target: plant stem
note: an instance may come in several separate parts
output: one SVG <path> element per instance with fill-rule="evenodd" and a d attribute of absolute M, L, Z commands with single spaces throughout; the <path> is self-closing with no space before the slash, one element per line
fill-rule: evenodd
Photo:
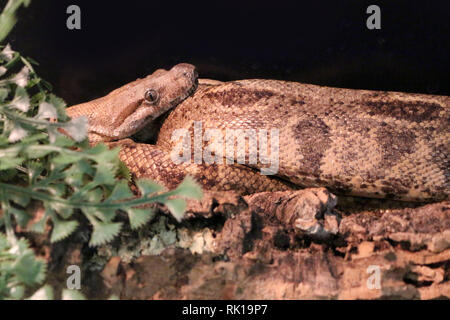
<path fill-rule="evenodd" d="M 176 195 L 176 190 L 172 190 L 159 195 L 149 197 L 147 196 L 130 200 L 123 201 L 119 202 L 105 202 L 91 203 L 87 202 L 73 201 L 65 199 L 52 196 L 48 194 L 13 185 L 2 183 L 0 183 L 0 189 L 3 192 L 10 192 L 14 193 L 25 194 L 30 197 L 38 200 L 45 201 L 51 201 L 56 202 L 75 208 L 85 208 L 87 207 L 103 209 L 115 209 L 113 210 L 121 209 L 125 207 L 133 207 L 145 204 L 157 202 L 161 202 L 165 200 L 171 196 Z"/>
<path fill-rule="evenodd" d="M 31 125 L 38 126 L 55 127 L 59 128 L 59 127 L 63 128 L 73 124 L 62 122 L 52 122 L 45 120 L 40 120 L 22 116 L 8 110 L 4 107 L 11 107 L 7 104 L 3 104 L 5 105 L 0 106 L 1 107 L 0 111 L 10 119 L 18 122 L 25 123 Z"/>

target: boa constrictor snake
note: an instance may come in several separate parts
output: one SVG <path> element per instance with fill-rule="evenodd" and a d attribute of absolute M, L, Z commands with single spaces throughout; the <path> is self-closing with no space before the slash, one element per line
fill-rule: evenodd
<path fill-rule="evenodd" d="M 234 190 L 244 194 L 266 191 L 289 190 L 301 187 L 325 187 L 338 194 L 377 198 L 390 198 L 409 201 L 445 200 L 449 198 L 450 97 L 433 95 L 334 88 L 285 81 L 256 79 L 225 82 L 198 79 L 197 70 L 190 64 L 180 64 L 167 71 L 160 69 L 143 79 L 139 79 L 116 90 L 105 97 L 67 108 L 70 117 L 87 116 L 89 123 L 89 139 L 93 142 L 102 141 L 121 147 L 120 156 L 135 176 L 151 178 L 170 188 L 178 184 L 188 174 L 194 177 L 206 190 Z M 225 137 L 230 128 L 239 135 L 267 133 L 266 153 L 277 155 L 277 169 L 274 175 L 262 175 L 259 169 L 269 166 L 260 159 L 253 163 L 233 164 L 222 158 L 226 155 L 225 144 L 220 138 L 220 132 Z M 215 162 L 195 161 L 194 150 L 190 161 L 174 163 L 173 151 L 179 149 L 181 140 L 186 148 L 196 145 L 202 150 L 210 149 L 210 155 L 217 156 Z M 141 130 L 157 133 L 156 144 L 136 143 L 127 138 Z M 245 161 L 250 159 L 249 151 L 254 145 L 248 136 L 245 145 Z M 174 140 L 173 133 L 181 129 L 190 134 Z M 208 129 L 214 129 L 219 136 L 204 136 Z M 269 132 L 276 132 L 278 136 L 277 148 L 273 147 L 276 140 Z M 256 148 L 263 147 L 261 140 L 257 140 Z M 158 119 L 162 119 L 160 129 L 156 124 Z M 195 139 L 200 132 L 200 141 Z M 235 140 L 231 145 L 238 146 Z"/>

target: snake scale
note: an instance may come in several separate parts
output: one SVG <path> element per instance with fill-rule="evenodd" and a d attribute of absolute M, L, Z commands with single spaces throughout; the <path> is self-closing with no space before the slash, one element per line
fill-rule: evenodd
<path fill-rule="evenodd" d="M 338 194 L 412 201 L 446 200 L 449 195 L 450 97 L 433 95 L 334 88 L 285 81 L 256 79 L 225 82 L 197 79 L 197 72 L 192 65 L 180 64 L 168 71 L 158 70 L 147 78 L 138 80 L 114 91 L 105 97 L 69 108 L 67 113 L 73 117 L 85 115 L 89 118 L 90 137 L 91 141 L 104 141 L 121 147 L 120 156 L 136 177 L 147 177 L 158 181 L 169 187 L 175 186 L 189 173 L 207 190 L 235 190 L 245 194 L 259 192 L 323 186 Z M 211 155 L 219 155 L 216 160 L 223 158 L 227 151 L 219 136 L 205 139 L 204 133 L 211 129 L 226 136 L 228 129 L 242 129 L 241 133 L 267 132 L 267 150 L 270 155 L 277 153 L 277 172 L 273 175 L 262 175 L 259 169 L 268 165 L 258 158 L 256 163 L 231 164 L 225 160 L 212 163 L 190 161 L 174 163 L 173 153 L 180 144 L 180 139 L 173 139 L 174 131 L 182 129 L 189 133 L 188 140 L 183 140 L 183 146 L 192 146 L 196 143 L 194 126 L 201 124 L 201 150 L 212 150 Z M 157 133 L 157 144 L 136 143 L 129 139 L 119 140 L 130 136 L 140 130 L 155 131 L 154 120 L 163 113 L 162 125 Z M 248 160 L 254 143 L 248 138 L 245 144 L 245 159 Z M 278 146 L 274 149 L 275 141 L 269 132 L 277 132 Z M 257 148 L 263 145 L 258 139 Z"/>

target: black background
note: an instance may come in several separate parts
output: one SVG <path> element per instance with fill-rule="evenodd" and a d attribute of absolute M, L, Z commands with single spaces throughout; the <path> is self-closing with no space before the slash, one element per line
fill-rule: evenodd
<path fill-rule="evenodd" d="M 197 65 L 201 77 L 228 80 L 247 78 L 271 78 L 340 87 L 427 93 L 449 95 L 449 1 L 294 1 L 290 2 L 234 1 L 185 2 L 157 1 L 99 1 L 33 0 L 28 8 L 20 10 L 18 23 L 8 38 L 14 49 L 37 60 L 40 64 L 36 71 L 54 85 L 55 92 L 70 104 L 82 102 L 102 95 L 123 84 L 144 76 L 161 67 L 168 68 L 179 62 L 188 62 Z M 366 26 L 366 9 L 371 3 L 381 6 L 381 30 L 368 30 Z M 66 25 L 66 9 L 72 3 L 81 7 L 81 30 L 67 30 Z M 6 1 L 0 0 L 3 8 Z"/>

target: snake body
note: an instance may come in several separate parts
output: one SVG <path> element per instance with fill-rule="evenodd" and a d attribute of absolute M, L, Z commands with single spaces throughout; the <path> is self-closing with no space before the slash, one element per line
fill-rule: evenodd
<path fill-rule="evenodd" d="M 449 164 L 450 136 L 450 97 L 446 96 L 334 88 L 275 80 L 243 80 L 224 83 L 206 80 L 201 82 L 196 92 L 172 109 L 160 128 L 156 145 L 135 143 L 128 139 L 120 142 L 122 159 L 136 176 L 155 179 L 170 187 L 180 182 L 186 174 L 193 175 L 206 189 L 219 190 L 238 190 L 244 193 L 324 186 L 339 194 L 416 201 L 448 199 L 450 175 Z M 210 129 L 219 130 L 225 137 L 227 129 L 244 129 L 246 133 L 278 131 L 278 162 L 276 175 L 261 175 L 260 169 L 268 165 L 259 160 L 255 163 L 229 164 L 225 159 L 211 164 L 190 162 L 174 163 L 173 152 L 180 143 L 180 139 L 173 139 L 174 130 L 184 129 L 190 133 L 190 142 L 183 140 L 185 145 L 195 145 L 194 125 L 201 123 L 202 136 Z M 209 149 L 222 157 L 227 151 L 219 139 L 202 139 L 202 150 Z M 249 138 L 245 147 L 246 154 L 251 149 Z M 268 144 L 270 150 L 272 139 L 269 134 Z"/>

